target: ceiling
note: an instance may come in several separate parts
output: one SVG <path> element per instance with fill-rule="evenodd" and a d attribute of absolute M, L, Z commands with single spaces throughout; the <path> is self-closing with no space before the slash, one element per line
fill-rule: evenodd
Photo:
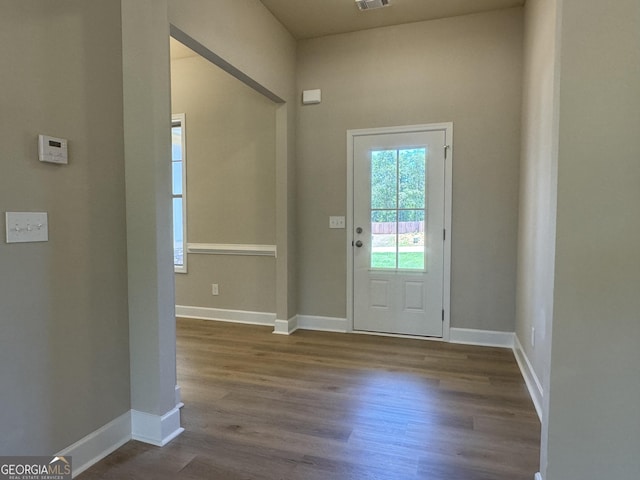
<path fill-rule="evenodd" d="M 359 12 L 354 0 L 260 0 L 296 39 L 303 39 L 393 25 L 469 14 L 524 5 L 525 0 L 390 0 L 389 7 Z"/>

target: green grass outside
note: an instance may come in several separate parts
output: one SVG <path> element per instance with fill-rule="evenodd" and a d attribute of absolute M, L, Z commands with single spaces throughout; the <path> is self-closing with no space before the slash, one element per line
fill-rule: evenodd
<path fill-rule="evenodd" d="M 413 269 L 424 270 L 424 252 L 400 252 L 398 256 L 399 265 L 398 268 L 403 269 Z M 395 252 L 372 252 L 371 268 L 378 269 L 391 269 L 396 268 L 395 263 Z"/>

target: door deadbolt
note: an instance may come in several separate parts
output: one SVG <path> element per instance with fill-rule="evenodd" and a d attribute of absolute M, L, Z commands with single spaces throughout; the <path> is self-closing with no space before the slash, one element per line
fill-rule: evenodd
<path fill-rule="evenodd" d="M 363 231 L 362 227 L 357 227 L 356 229 L 356 233 L 361 234 Z"/>

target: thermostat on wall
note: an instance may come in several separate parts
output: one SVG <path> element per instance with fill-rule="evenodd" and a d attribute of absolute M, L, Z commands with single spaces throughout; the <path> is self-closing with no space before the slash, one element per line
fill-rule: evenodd
<path fill-rule="evenodd" d="M 65 139 L 43 135 L 39 135 L 39 160 L 42 162 L 47 162 L 59 164 L 68 164 L 68 155 L 67 140 Z"/>

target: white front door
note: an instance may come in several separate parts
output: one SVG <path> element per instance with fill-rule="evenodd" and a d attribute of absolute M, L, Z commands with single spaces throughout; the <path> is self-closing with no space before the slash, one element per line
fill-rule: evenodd
<path fill-rule="evenodd" d="M 445 231 L 448 221 L 449 210 L 445 200 L 449 191 L 446 165 L 447 145 L 451 136 L 451 124 L 350 132 L 353 156 L 353 219 L 352 223 L 353 297 L 353 330 L 422 336 L 442 337 L 448 291 L 447 240 Z"/>

